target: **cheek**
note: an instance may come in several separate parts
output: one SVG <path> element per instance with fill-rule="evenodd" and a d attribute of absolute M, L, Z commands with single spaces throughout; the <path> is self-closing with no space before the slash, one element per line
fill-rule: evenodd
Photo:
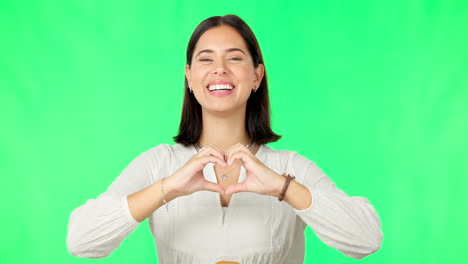
<path fill-rule="evenodd" d="M 191 74 L 193 82 L 202 81 L 208 73 L 209 71 L 206 69 L 204 69 L 199 67 L 196 67 L 192 68 Z"/>
<path fill-rule="evenodd" d="M 249 67 L 241 67 L 236 69 L 235 74 L 245 82 L 249 82 L 249 83 L 253 81 L 255 74 L 254 76 L 254 71 Z"/>

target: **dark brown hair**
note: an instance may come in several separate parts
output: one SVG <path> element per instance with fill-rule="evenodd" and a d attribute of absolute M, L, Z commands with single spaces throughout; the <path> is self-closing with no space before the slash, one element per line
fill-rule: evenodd
<path fill-rule="evenodd" d="M 264 144 L 278 140 L 282 137 L 276 134 L 271 130 L 270 119 L 270 104 L 269 100 L 266 70 L 265 68 L 264 76 L 258 89 L 254 94 L 253 91 L 247 101 L 246 112 L 246 122 L 245 124 L 247 132 L 255 144 Z M 204 32 L 212 28 L 224 25 L 232 26 L 243 38 L 252 57 L 255 69 L 260 64 L 264 64 L 262 54 L 257 40 L 254 34 L 250 28 L 242 19 L 235 15 L 226 15 L 224 16 L 214 16 L 206 19 L 198 25 L 192 34 L 187 47 L 186 55 L 187 65 L 191 66 L 193 53 L 197 42 Z M 179 134 L 173 138 L 175 142 L 188 146 L 198 142 L 202 131 L 202 115 L 201 106 L 196 99 L 193 93 L 189 92 L 187 79 L 185 79 L 184 92 L 184 100 L 180 125 L 179 128 Z"/>

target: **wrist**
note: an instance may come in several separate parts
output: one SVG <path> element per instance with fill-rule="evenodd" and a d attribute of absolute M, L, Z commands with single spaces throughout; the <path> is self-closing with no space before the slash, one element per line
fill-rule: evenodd
<path fill-rule="evenodd" d="M 291 174 L 287 173 L 283 173 L 281 176 L 285 179 L 284 182 L 283 186 L 280 193 L 278 197 L 278 199 L 280 202 L 286 199 L 286 194 L 289 187 L 291 183 L 295 178 L 295 176 Z"/>
<path fill-rule="evenodd" d="M 160 179 L 162 187 L 164 194 L 163 192 L 164 199 L 168 202 L 178 197 L 183 196 L 181 193 L 179 193 L 175 187 L 174 182 L 175 184 L 174 179 L 172 176 L 169 176 L 164 178 L 164 182 L 162 178 L 161 181 Z"/>
<path fill-rule="evenodd" d="M 279 197 L 282 191 L 282 189 L 285 183 L 286 179 L 285 177 L 279 174 L 275 174 L 277 175 L 275 178 L 274 182 L 275 182 L 274 186 L 275 186 L 272 196 L 276 198 L 280 198 Z"/>

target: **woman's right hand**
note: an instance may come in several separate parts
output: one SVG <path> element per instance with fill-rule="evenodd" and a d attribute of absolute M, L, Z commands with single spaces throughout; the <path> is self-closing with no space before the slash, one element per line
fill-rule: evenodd
<path fill-rule="evenodd" d="M 203 174 L 203 168 L 209 163 L 215 163 L 224 168 L 228 165 L 224 159 L 224 155 L 219 151 L 211 147 L 207 147 L 194 155 L 179 169 L 173 174 L 166 179 L 167 183 L 170 187 L 170 190 L 175 197 L 189 195 L 198 191 L 205 190 L 224 194 L 224 188 L 220 185 L 216 183 L 207 181 Z"/>

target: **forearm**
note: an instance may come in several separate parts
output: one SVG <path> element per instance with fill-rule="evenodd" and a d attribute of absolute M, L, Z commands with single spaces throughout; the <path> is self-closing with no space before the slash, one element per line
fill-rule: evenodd
<path fill-rule="evenodd" d="M 95 199 L 88 200 L 85 204 L 75 209 L 70 216 L 67 235 L 67 246 L 71 254 L 78 257 L 99 258 L 105 257 L 118 247 L 123 240 L 136 228 L 138 224 L 132 217 L 128 211 L 127 204 L 127 197 L 114 195 L 109 192 Z"/>
<path fill-rule="evenodd" d="M 379 249 L 382 241 L 382 235 L 379 218 L 375 210 L 368 200 L 362 197 L 350 197 L 340 190 L 336 188 L 328 178 L 324 178 L 321 187 L 315 186 L 316 192 L 312 192 L 304 185 L 294 180 L 291 181 L 285 195 L 284 201 L 288 202 L 293 208 L 299 211 L 298 214 L 304 221 L 308 225 L 312 228 L 323 242 L 339 250 L 348 256 L 359 259 L 371 254 Z M 278 186 L 283 186 L 286 178 L 280 175 L 283 179 Z M 282 189 L 278 187 L 276 196 L 278 198 Z M 312 197 L 313 194 L 317 194 L 316 196 Z"/>
<path fill-rule="evenodd" d="M 304 221 L 309 226 L 314 230 L 317 235 L 324 243 L 337 249 L 346 255 L 356 259 L 360 259 L 377 251 L 380 247 L 383 236 L 380 227 L 380 221 L 375 209 L 365 197 L 351 197 L 339 189 L 332 183 L 328 177 L 322 175 L 322 179 L 318 181 L 313 185 L 306 185 L 313 197 L 311 206 L 295 211 Z"/>
<path fill-rule="evenodd" d="M 312 197 L 309 190 L 303 185 L 293 180 L 292 179 L 285 194 L 285 196 L 284 201 L 291 205 L 291 206 L 297 210 L 302 210 L 310 207 L 312 202 Z"/>
<path fill-rule="evenodd" d="M 164 180 L 164 198 L 161 187 L 163 179 L 157 181 L 153 184 L 142 190 L 132 194 L 128 196 L 128 203 L 129 209 L 132 215 L 136 221 L 141 222 L 148 217 L 155 211 L 164 206 L 163 198 L 168 203 L 172 200 L 180 196 L 173 191 L 172 184 L 172 178 L 167 176 Z"/>

